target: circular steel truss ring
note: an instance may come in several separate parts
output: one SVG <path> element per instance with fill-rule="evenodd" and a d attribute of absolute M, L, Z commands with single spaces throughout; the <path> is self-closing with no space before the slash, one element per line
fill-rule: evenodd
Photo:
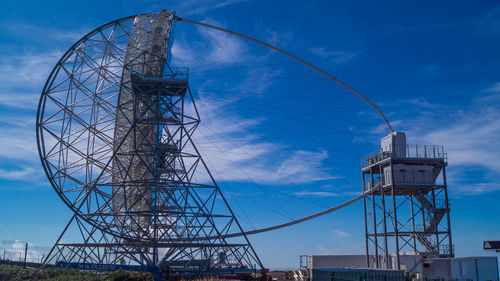
<path fill-rule="evenodd" d="M 134 237 L 116 229 L 111 212 L 110 197 L 112 185 L 110 171 L 112 165 L 114 132 L 113 125 L 120 83 L 128 37 L 134 20 L 139 15 L 135 15 L 116 20 L 103 25 L 88 33 L 68 49 L 53 68 L 44 86 L 40 99 L 37 113 L 36 130 L 37 144 L 42 166 L 53 188 L 68 207 L 77 215 L 92 225 L 103 231 L 119 237 Z M 259 40 L 219 27 L 186 19 L 175 16 L 175 20 L 206 27 L 237 36 L 261 45 L 283 54 L 317 71 L 357 95 L 377 111 L 391 132 L 392 128 L 386 117 L 372 102 L 345 83 L 313 65 L 291 54 Z"/>

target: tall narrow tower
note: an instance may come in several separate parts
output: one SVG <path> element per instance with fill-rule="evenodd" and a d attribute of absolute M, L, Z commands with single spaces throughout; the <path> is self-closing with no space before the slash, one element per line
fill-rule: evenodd
<path fill-rule="evenodd" d="M 442 146 L 432 145 L 406 145 L 406 134 L 399 132 L 395 132 L 381 139 L 381 150 L 363 159 L 362 174 L 363 188 L 364 192 L 375 189 L 373 193 L 364 199 L 364 210 L 367 263 L 370 267 L 400 269 L 400 255 L 404 252 L 410 252 L 427 257 L 454 257 L 450 223 L 450 207 L 448 198 L 445 167 L 447 166 L 447 156 Z"/>

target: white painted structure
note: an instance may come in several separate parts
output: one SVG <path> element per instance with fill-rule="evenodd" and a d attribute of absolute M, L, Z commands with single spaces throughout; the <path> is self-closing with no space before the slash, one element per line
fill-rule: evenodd
<path fill-rule="evenodd" d="M 381 151 L 384 152 L 392 152 L 394 158 L 395 157 L 399 157 L 403 158 L 406 157 L 407 146 L 406 143 L 406 137 L 405 133 L 401 132 L 394 132 L 381 139 Z"/>
<path fill-rule="evenodd" d="M 425 258 L 418 253 L 409 252 L 405 253 L 400 253 L 400 259 L 401 269 L 411 274 L 415 278 L 411 280 L 441 280 L 468 281 L 500 281 L 499 276 L 497 257 L 471 257 L 449 258 Z M 307 274 L 312 278 L 313 270 L 332 269 L 366 269 L 366 255 L 306 255 L 306 264 L 302 264 L 307 268 Z M 391 256 L 392 262 L 391 267 L 396 268 L 396 255 Z M 374 256 L 370 256 L 369 259 L 372 269 L 374 265 Z"/>
<path fill-rule="evenodd" d="M 425 260 L 423 261 L 422 276 L 429 279 L 441 279 L 448 280 L 467 281 L 471 280 L 476 281 L 499 281 L 498 262 L 496 257 L 463 257 L 461 258 L 438 258 Z"/>
<path fill-rule="evenodd" d="M 394 183 L 398 185 L 431 185 L 435 184 L 435 180 L 436 176 L 432 166 L 414 165 L 397 164 L 393 166 L 394 176 Z M 384 186 L 392 184 L 391 175 L 391 170 L 389 165 L 384 168 Z"/>
<path fill-rule="evenodd" d="M 307 268 L 312 269 L 320 269 L 343 268 L 368 268 L 368 265 L 366 263 L 366 255 L 307 255 L 306 258 L 306 264 Z"/>

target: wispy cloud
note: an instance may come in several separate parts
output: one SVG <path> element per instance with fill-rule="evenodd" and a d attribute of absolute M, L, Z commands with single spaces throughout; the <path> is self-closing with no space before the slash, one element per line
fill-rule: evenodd
<path fill-rule="evenodd" d="M 7 260 L 20 261 L 24 259 L 25 253 L 27 262 L 41 262 L 42 257 L 48 254 L 50 247 L 43 247 L 37 246 L 32 243 L 28 243 L 28 250 L 29 251 L 25 252 L 26 248 L 26 241 L 14 240 L 16 241 L 0 240 L 0 250 Z"/>
<path fill-rule="evenodd" d="M 317 191 L 299 191 L 301 192 L 296 192 L 292 194 L 296 196 L 307 197 L 334 197 L 351 196 L 355 196 L 360 194 L 360 192 L 335 192 Z"/>
<path fill-rule="evenodd" d="M 260 40 L 264 40 L 265 42 L 275 46 L 285 46 L 291 43 L 293 39 L 294 35 L 290 31 L 284 30 L 275 30 L 271 28 L 264 23 L 262 19 L 256 19 L 254 25 Z"/>
<path fill-rule="evenodd" d="M 451 165 L 474 165 L 481 166 L 495 172 L 500 173 L 500 156 L 498 153 L 498 146 L 497 142 L 500 138 L 500 111 L 496 108 L 492 108 L 484 104 L 484 107 L 469 111 L 460 112 L 452 115 L 448 121 L 448 126 L 430 130 L 425 126 L 418 128 L 415 126 L 411 126 L 410 140 L 417 143 L 443 144 L 446 148 L 448 152 L 449 161 Z"/>
<path fill-rule="evenodd" d="M 0 105 L 13 108 L 27 109 L 36 110 L 40 95 L 41 94 L 31 93 L 27 93 L 12 91 L 8 91 L 0 94 Z"/>
<path fill-rule="evenodd" d="M 18 168 L 7 170 L 9 169 L 6 169 L 0 168 L 0 179 L 3 179 L 13 181 L 21 180 L 22 181 L 35 181 L 39 182 L 45 176 L 42 169 L 38 167 L 27 166 L 23 166 Z"/>
<path fill-rule="evenodd" d="M 423 144 L 442 144 L 448 154 L 449 170 L 448 181 L 450 185 L 450 191 L 455 194 L 481 194 L 498 190 L 500 173 L 500 154 L 498 150 L 498 141 L 500 137 L 500 93 L 488 90 L 486 95 L 479 95 L 470 102 L 469 106 L 457 110 L 453 106 L 431 103 L 423 99 L 413 100 L 400 100 L 399 109 L 402 104 L 412 104 L 413 108 L 411 115 L 403 116 L 397 120 L 397 128 L 407 132 L 408 143 Z M 465 176 L 466 172 L 471 169 L 479 170 L 472 176 Z M 498 84 L 493 84 L 489 89 L 495 89 Z"/>
<path fill-rule="evenodd" d="M 176 38 L 172 46 L 172 60 L 175 65 L 193 66 L 198 70 L 214 65 L 223 65 L 234 64 L 245 60 L 244 54 L 247 50 L 247 44 L 241 39 L 223 32 L 203 27 L 199 27 L 197 37 L 189 39 L 185 38 L 182 33 Z M 206 18 L 203 22 L 217 26 L 225 27 L 223 23 L 214 20 L 210 18 Z"/>
<path fill-rule="evenodd" d="M 35 130 L 36 111 L 43 86 L 52 68 L 62 54 L 62 50 L 38 50 L 31 48 L 28 50 L 10 49 L 0 56 L 0 108 L 3 116 L 0 120 L 0 158 L 2 162 L 0 166 L 0 178 L 9 181 L 17 181 L 21 183 L 14 188 L 39 186 L 45 184 L 43 171 L 40 166 L 40 161 L 37 149 Z M 65 42 L 71 42 L 83 34 L 79 32 L 69 34 L 60 30 L 20 23 L 9 23 L 1 26 L 3 33 L 13 37 L 19 36 L 19 28 L 22 28 L 24 37 L 18 40 L 40 37 L 42 33 L 45 39 L 55 44 Z M 2 188 L 12 188 L 9 186 L 2 186 Z"/>
<path fill-rule="evenodd" d="M 339 178 L 324 167 L 323 163 L 328 157 L 327 151 L 313 151 L 297 150 L 289 151 L 286 157 L 278 156 L 280 151 L 289 149 L 283 144 L 263 139 L 260 134 L 251 133 L 251 129 L 259 125 L 262 120 L 256 119 L 247 119 L 235 114 L 228 115 L 226 110 L 224 119 L 215 113 L 223 111 L 220 105 L 205 99 L 196 102 L 202 110 L 202 125 L 195 134 L 195 138 L 204 158 L 208 160 L 211 169 L 216 171 L 218 180 L 225 181 L 252 182 L 262 184 L 273 184 L 286 185 L 335 179 Z"/>
<path fill-rule="evenodd" d="M 219 64 L 232 64 L 243 61 L 246 58 L 242 54 L 246 52 L 247 46 L 241 39 L 219 31 L 205 28 L 203 33 L 205 37 L 209 42 L 210 46 L 209 52 L 205 54 L 208 59 Z M 218 26 L 224 26 L 221 23 L 209 18 L 204 21 L 206 23 Z"/>
<path fill-rule="evenodd" d="M 15 159 L 32 162 L 35 161 L 39 161 L 36 145 L 35 130 L 35 123 L 28 121 L 32 118 L 20 118 L 13 115 L 13 119 L 7 120 L 7 122 L 0 122 L 0 135 L 2 136 L 0 139 L 0 157 L 4 159 Z M 7 124 L 12 121 L 15 122 L 17 120 L 18 124 Z"/>
<path fill-rule="evenodd" d="M 11 55 L 7 55 L 0 57 L 0 106 L 3 106 L 12 108 L 36 110 L 40 96 L 44 83 L 48 76 L 52 67 L 56 63 L 62 52 L 54 51 L 56 52 L 38 53 L 28 53 Z"/>
<path fill-rule="evenodd" d="M 491 86 L 486 89 L 487 92 L 500 92 L 500 82 L 496 82 L 498 83 L 495 83 Z"/>
<path fill-rule="evenodd" d="M 492 32 L 496 33 L 500 31 L 500 22 L 499 18 L 500 14 L 500 5 L 496 6 L 488 9 L 487 10 L 480 18 L 476 20 L 476 23 L 477 31 L 481 33 L 488 32 Z"/>
<path fill-rule="evenodd" d="M 192 1 L 180 1 L 175 5 L 177 10 L 181 11 L 184 15 L 205 15 L 209 11 L 210 11 L 226 7 L 240 3 L 250 1 L 248 0 L 226 0 L 222 1 L 210 0 L 196 0 Z"/>
<path fill-rule="evenodd" d="M 285 63 L 280 66 L 272 66 L 267 65 L 271 55 L 277 53 L 255 44 L 234 36 L 215 30 L 200 27 L 196 29 L 197 37 L 188 39 L 186 35 L 182 33 L 178 34 L 172 46 L 172 64 L 178 66 L 185 66 L 189 67 L 191 72 L 190 76 L 195 85 L 198 81 L 199 89 L 204 85 L 215 84 L 219 88 L 226 90 L 239 91 L 247 91 L 251 89 L 252 94 L 261 94 L 269 88 L 276 82 L 274 78 L 278 77 L 285 72 L 284 66 L 291 68 Z M 225 27 L 225 24 L 209 18 L 202 21 L 217 26 Z M 226 83 L 221 85 L 221 80 Z M 257 76 L 260 80 L 255 80 Z M 284 36 L 280 34 L 280 38 Z"/>
<path fill-rule="evenodd" d="M 342 64 L 352 60 L 358 55 L 358 52 L 341 51 L 337 50 L 331 50 L 324 47 L 315 47 L 311 49 L 309 51 L 320 58 L 327 60 L 332 63 L 338 64 Z"/>
<path fill-rule="evenodd" d="M 84 28 L 72 29 L 51 27 L 40 25 L 32 24 L 20 21 L 10 21 L 0 24 L 0 30 L 4 33 L 10 36 L 18 38 L 22 40 L 40 38 L 42 35 L 45 41 L 40 43 L 46 43 L 50 42 L 52 43 L 65 42 L 69 43 L 74 42 L 83 36 L 86 32 L 90 31 L 89 28 Z"/>
<path fill-rule="evenodd" d="M 0 81 L 3 87 L 10 86 L 10 87 L 19 85 L 26 86 L 33 86 L 40 87 L 42 86 L 50 71 L 62 54 L 62 52 L 56 51 L 51 52 L 39 53 L 26 53 L 7 56 L 2 56 L 0 59 Z"/>
<path fill-rule="evenodd" d="M 452 183 L 453 196 L 454 195 L 459 197 L 463 195 L 465 196 L 470 195 L 477 195 L 489 193 L 497 191 L 500 191 L 500 183 L 496 182 L 471 183 L 465 183 L 467 184 L 462 183 L 458 180 L 454 180 Z M 454 176 L 458 173 L 453 173 Z"/>
<path fill-rule="evenodd" d="M 349 237 L 350 235 L 351 237 L 350 233 L 344 231 L 339 229 L 337 229 L 333 231 L 333 236 L 336 238 L 340 238 L 340 239 Z"/>

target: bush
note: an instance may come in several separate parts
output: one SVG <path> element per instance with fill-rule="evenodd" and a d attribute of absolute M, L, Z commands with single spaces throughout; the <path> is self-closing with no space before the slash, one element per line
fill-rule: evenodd
<path fill-rule="evenodd" d="M 23 268 L 18 266 L 4 265 L 0 265 L 0 281 L 20 281 L 29 280 L 52 281 L 154 281 L 154 275 L 147 272 L 138 272 L 119 270 L 108 274 L 108 273 L 93 271 L 82 271 L 77 269 L 67 268 L 47 268 L 43 269 Z"/>
<path fill-rule="evenodd" d="M 153 274 L 146 272 L 135 272 L 122 270 L 118 270 L 118 271 L 113 272 L 107 276 L 106 281 L 152 281 L 155 279 L 154 278 Z"/>

